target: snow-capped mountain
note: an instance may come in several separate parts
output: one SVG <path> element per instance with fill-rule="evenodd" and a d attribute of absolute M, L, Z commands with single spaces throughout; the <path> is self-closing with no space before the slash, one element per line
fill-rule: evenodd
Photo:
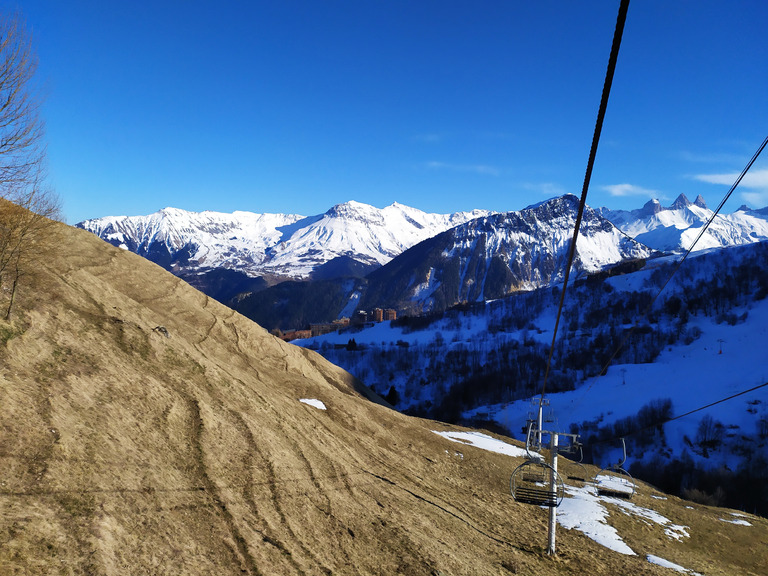
<path fill-rule="evenodd" d="M 176 271 L 189 267 L 206 268 L 232 268 L 246 271 L 254 269 L 267 259 L 267 250 L 279 242 L 283 235 L 283 228 L 301 221 L 304 217 L 297 215 L 271 214 L 259 214 L 238 211 L 230 214 L 209 211 L 191 212 L 174 208 L 166 208 L 147 216 L 111 216 L 79 222 L 76 226 L 91 232 L 114 245 L 134 252 L 168 269 Z"/>
<path fill-rule="evenodd" d="M 534 289 L 561 280 L 563 276 L 580 200 L 571 194 L 536 204 L 520 211 L 488 215 L 455 227 L 411 248 L 388 264 L 369 275 L 369 288 L 361 305 L 370 307 L 385 305 L 402 309 L 441 310 L 463 300 L 471 302 L 500 298 L 514 291 Z M 650 257 L 654 251 L 633 240 L 593 209 L 586 207 L 577 244 L 574 272 L 595 272 L 616 263 Z"/>
<path fill-rule="evenodd" d="M 271 248 L 267 253 L 268 259 L 263 266 L 264 271 L 285 276 L 300 277 L 309 277 L 316 268 L 337 258 L 346 257 L 374 267 L 381 266 L 410 247 L 449 228 L 490 213 L 479 210 L 449 214 L 430 214 L 401 204 L 395 203 L 382 209 L 351 201 L 333 207 L 323 215 L 307 219 L 285 230 L 285 238 Z"/>
<path fill-rule="evenodd" d="M 409 248 L 444 231 L 482 217 L 487 219 L 474 225 L 475 229 L 509 225 L 504 216 L 492 217 L 493 212 L 482 210 L 444 214 L 428 213 L 397 203 L 381 209 L 351 201 L 333 207 L 323 214 L 308 216 L 293 214 L 259 214 L 240 210 L 230 214 L 210 211 L 196 212 L 167 208 L 147 216 L 111 216 L 84 221 L 76 225 L 94 233 L 112 244 L 133 251 L 186 278 L 202 272 L 225 269 L 253 277 L 258 276 L 299 279 L 362 275 L 385 264 Z M 653 249 L 667 251 L 687 249 L 712 214 L 700 196 L 692 203 L 683 194 L 669 207 L 663 208 L 658 200 L 651 200 L 642 208 L 630 211 L 601 208 L 595 211 L 610 221 L 628 236 Z M 696 249 L 731 246 L 768 239 L 768 213 L 743 207 L 733 213 L 716 217 Z M 600 266 L 600 258 L 590 267 L 590 261 L 582 259 L 587 271 Z M 519 251 L 511 265 L 526 266 Z M 533 228 L 527 234 L 529 240 L 541 232 Z M 603 244 L 598 252 L 608 250 L 608 244 Z M 473 243 L 469 236 L 463 242 Z"/>
<path fill-rule="evenodd" d="M 627 234 L 642 243 L 657 250 L 668 251 L 676 251 L 687 250 L 695 240 L 708 220 L 712 217 L 713 211 L 708 209 L 702 197 L 698 196 L 694 202 L 690 202 L 686 196 L 681 194 L 670 207 L 662 207 L 658 200 L 650 200 L 640 209 L 629 211 L 600 208 L 599 212 Z M 765 214 L 743 207 L 731 214 L 718 214 L 697 244 L 695 250 L 741 245 L 768 239 L 768 219 Z"/>
<path fill-rule="evenodd" d="M 149 216 L 107 217 L 80 222 L 77 226 L 92 232 L 114 245 L 133 251 L 175 272 L 202 271 L 223 268 L 238 270 L 251 276 L 270 275 L 292 278 L 308 278 L 320 267 L 338 259 L 351 260 L 368 267 L 378 267 L 414 244 L 456 225 L 490 213 L 482 210 L 449 214 L 431 214 L 396 203 L 382 209 L 352 201 L 334 207 L 323 214 L 307 217 L 294 214 L 260 214 L 239 211 L 229 214 L 214 212 L 190 212 L 169 207 Z"/>

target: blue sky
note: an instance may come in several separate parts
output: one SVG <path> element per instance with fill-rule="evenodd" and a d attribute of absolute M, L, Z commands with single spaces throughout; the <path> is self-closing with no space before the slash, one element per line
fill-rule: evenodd
<path fill-rule="evenodd" d="M 516 210 L 560 193 L 580 194 L 618 8 L 618 1 L 293 0 L 209 1 L 0 0 L 3 10 L 20 9 L 32 31 L 40 60 L 38 80 L 44 91 L 50 181 L 62 199 L 68 223 L 99 216 L 148 214 L 166 206 L 195 210 L 320 213 L 340 202 L 355 200 L 382 207 L 397 201 L 426 211 L 444 213 L 469 209 Z M 701 195 L 714 208 L 768 132 L 768 4 L 762 0 L 632 0 L 588 200 L 593 207 L 637 208 L 654 196 L 669 204 L 678 194 Z M 726 208 L 768 206 L 768 161 L 763 157 Z"/>

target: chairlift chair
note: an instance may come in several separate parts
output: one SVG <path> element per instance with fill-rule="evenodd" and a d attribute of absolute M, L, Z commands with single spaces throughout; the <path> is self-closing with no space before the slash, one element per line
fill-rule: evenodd
<path fill-rule="evenodd" d="M 560 476 L 550 465 L 545 463 L 542 456 L 537 453 L 532 455 L 531 450 L 533 430 L 533 422 L 529 422 L 526 437 L 526 461 L 515 469 L 510 478 L 510 488 L 512 496 L 518 502 L 540 506 L 555 507 L 559 506 L 564 496 L 564 485 Z"/>
<path fill-rule="evenodd" d="M 622 443 L 623 455 L 622 459 L 616 464 L 607 466 L 598 472 L 594 479 L 594 484 L 599 495 L 631 499 L 636 490 L 636 483 L 632 477 L 622 466 L 626 460 L 626 447 L 624 438 L 621 438 Z"/>
<path fill-rule="evenodd" d="M 512 496 L 518 502 L 540 506 L 555 507 L 559 506 L 564 496 L 564 484 L 559 474 L 548 464 L 541 461 L 528 460 L 515 469 L 510 479 L 510 488 Z"/>
<path fill-rule="evenodd" d="M 582 444 L 578 443 L 573 447 L 578 449 L 580 456 L 579 461 L 570 461 L 578 468 L 578 472 L 568 475 L 567 479 L 577 481 L 583 483 L 587 483 L 587 472 L 586 467 L 582 464 L 583 458 L 583 451 Z"/>

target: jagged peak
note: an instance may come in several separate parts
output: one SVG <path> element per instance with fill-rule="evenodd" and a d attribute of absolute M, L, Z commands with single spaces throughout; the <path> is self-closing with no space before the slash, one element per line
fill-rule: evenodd
<path fill-rule="evenodd" d="M 166 207 L 156 212 L 158 214 L 171 216 L 176 215 L 183 214 L 187 214 L 191 212 L 178 208 L 172 207 Z"/>
<path fill-rule="evenodd" d="M 367 213 L 378 212 L 380 210 L 371 205 L 351 200 L 346 202 L 334 205 L 325 214 L 331 217 L 343 217 L 353 215 L 358 215 L 361 213 Z"/>
<path fill-rule="evenodd" d="M 651 216 L 656 214 L 662 211 L 663 209 L 658 199 L 651 199 L 639 210 L 639 214 L 643 216 Z"/>
<path fill-rule="evenodd" d="M 706 203 L 703 197 L 699 194 L 696 198 L 693 204 L 701 208 L 702 208 L 706 209 L 707 207 Z"/>
<path fill-rule="evenodd" d="M 579 198 L 572 194 L 564 194 L 564 195 L 548 199 L 528 206 L 523 209 L 523 211 L 534 210 L 543 206 L 557 206 L 563 204 L 568 204 L 572 206 L 577 206 L 579 202 Z"/>
<path fill-rule="evenodd" d="M 676 209 L 686 208 L 693 204 L 690 201 L 685 195 L 681 193 L 674 202 L 669 209 L 677 210 Z"/>

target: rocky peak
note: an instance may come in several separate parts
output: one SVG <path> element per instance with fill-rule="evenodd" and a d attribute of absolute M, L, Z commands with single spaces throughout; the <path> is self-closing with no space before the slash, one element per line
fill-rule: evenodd
<path fill-rule="evenodd" d="M 676 210 L 689 207 L 692 204 L 688 198 L 684 194 L 680 194 L 671 206 L 670 209 Z"/>
<path fill-rule="evenodd" d="M 702 196 L 698 194 L 693 204 L 701 208 L 702 208 L 706 209 L 707 207 L 706 203 Z"/>
<path fill-rule="evenodd" d="M 650 199 L 639 211 L 639 216 L 651 216 L 656 214 L 662 211 L 663 209 L 660 203 L 657 199 Z"/>
<path fill-rule="evenodd" d="M 332 218 L 337 218 L 345 220 L 350 220 L 379 225 L 384 225 L 384 219 L 380 210 L 372 206 L 354 201 L 349 201 L 334 206 L 325 213 L 325 216 Z"/>

